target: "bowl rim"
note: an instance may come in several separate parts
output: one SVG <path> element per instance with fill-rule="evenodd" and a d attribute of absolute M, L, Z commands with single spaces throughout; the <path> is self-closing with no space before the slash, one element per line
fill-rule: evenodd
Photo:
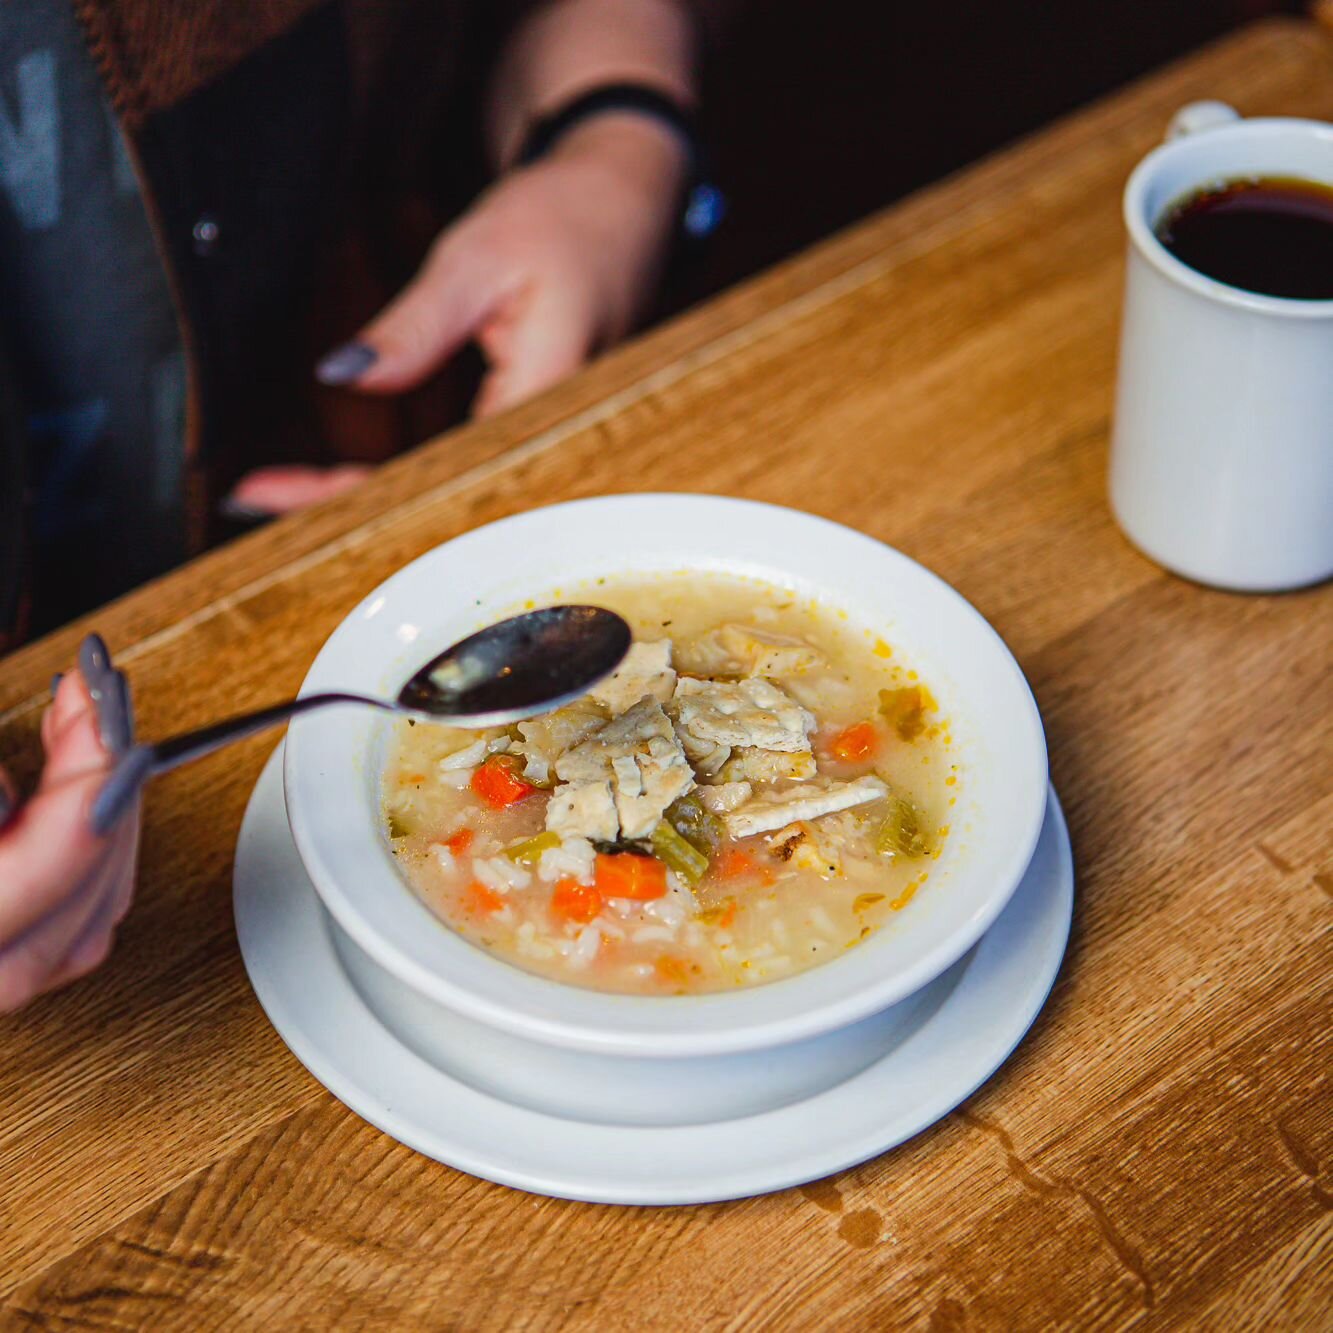
<path fill-rule="evenodd" d="M 328 687 L 320 677 L 348 627 L 373 614 L 403 585 L 436 560 L 467 559 L 471 548 L 549 521 L 589 525 L 610 508 L 633 511 L 646 505 L 666 515 L 717 518 L 720 512 L 781 525 L 785 535 L 798 523 L 809 536 L 856 546 L 952 609 L 988 649 L 1017 707 L 1022 754 L 1005 756 L 1020 782 L 1026 817 L 1015 829 L 1001 861 L 986 861 L 993 886 L 979 907 L 912 963 L 865 985 L 845 986 L 835 995 L 808 1006 L 809 979 L 829 974 L 840 960 L 833 959 L 797 974 L 743 990 L 684 996 L 633 996 L 591 990 L 533 974 L 463 939 L 432 915 L 385 859 L 381 884 L 392 881 L 451 944 L 466 951 L 467 966 L 510 995 L 480 994 L 448 973 L 426 965 L 380 933 L 356 901 L 363 882 L 351 891 L 327 856 L 318 831 L 318 784 L 306 770 L 305 755 L 313 717 L 295 722 L 288 731 L 283 773 L 288 818 L 299 855 L 324 906 L 336 922 L 371 958 L 402 983 L 444 1007 L 507 1032 L 558 1047 L 635 1056 L 692 1057 L 761 1049 L 820 1035 L 880 1011 L 921 989 L 971 949 L 1004 909 L 1030 863 L 1044 821 L 1049 777 L 1043 725 L 1028 682 L 1001 636 L 959 592 L 911 557 L 857 530 L 804 511 L 736 497 L 666 492 L 637 492 L 575 500 L 521 511 L 461 534 L 409 562 L 365 596 L 340 623 L 315 657 L 299 693 L 303 695 Z M 688 570 L 738 573 L 739 558 L 718 566 L 706 554 L 681 563 Z M 549 588 L 554 580 L 535 571 L 528 586 Z M 874 937 L 855 952 L 864 956 L 879 941 Z M 850 591 L 841 604 L 854 609 L 858 600 Z"/>

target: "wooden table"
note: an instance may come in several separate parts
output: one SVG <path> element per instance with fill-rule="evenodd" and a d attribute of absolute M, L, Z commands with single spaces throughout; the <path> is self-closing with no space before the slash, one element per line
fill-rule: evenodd
<path fill-rule="evenodd" d="M 587 1206 L 512 1193 L 421 1158 L 359 1121 L 315 1083 L 273 1033 L 249 989 L 233 936 L 229 871 L 239 820 L 271 736 L 162 780 L 149 800 L 140 896 L 107 967 L 88 981 L 0 1023 L 0 1308 L 14 1326 L 234 1327 L 240 1324 L 469 1328 L 992 1328 L 1157 1325 L 1328 1327 L 1333 1296 L 1333 1101 L 1330 1096 L 1332 595 L 1328 588 L 1278 597 L 1233 597 L 1170 578 L 1126 544 L 1106 511 L 1104 473 L 1122 262 L 1119 193 L 1127 172 L 1185 100 L 1219 95 L 1246 112 L 1333 116 L 1333 41 L 1313 26 L 1286 21 L 1253 28 L 924 193 L 602 361 L 570 384 L 511 415 L 456 432 L 393 464 L 357 494 L 216 553 L 93 617 L 132 676 L 144 733 L 156 736 L 293 691 L 323 638 L 366 591 L 410 558 L 465 529 L 540 502 L 608 491 L 670 488 L 734 493 L 800 506 L 859 527 L 925 561 L 969 597 L 1010 642 L 1037 691 L 1076 848 L 1080 890 L 1064 972 L 1041 1019 L 1014 1057 L 970 1102 L 907 1145 L 825 1183 L 731 1205 L 647 1210 Z M 79 625 L 0 663 L 0 755 L 28 776 L 50 672 L 69 664 Z"/>

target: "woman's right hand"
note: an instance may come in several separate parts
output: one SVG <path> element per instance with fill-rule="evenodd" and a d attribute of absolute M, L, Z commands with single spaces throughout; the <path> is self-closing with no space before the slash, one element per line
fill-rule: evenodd
<path fill-rule="evenodd" d="M 129 691 L 123 673 L 113 670 L 103 641 L 91 635 L 80 651 L 79 671 L 63 676 L 42 722 L 41 733 L 46 758 L 38 788 L 20 805 L 5 774 L 0 769 L 0 1013 L 15 1010 L 39 994 L 71 982 L 98 967 L 110 951 L 115 929 L 129 908 L 135 880 L 140 819 L 138 800 L 103 838 L 94 833 L 89 810 L 117 755 L 133 740 Z"/>

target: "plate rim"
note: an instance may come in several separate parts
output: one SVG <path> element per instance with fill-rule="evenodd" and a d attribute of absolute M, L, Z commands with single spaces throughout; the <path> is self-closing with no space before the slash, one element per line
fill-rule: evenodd
<path fill-rule="evenodd" d="M 281 800 L 282 742 L 267 760 L 248 802 L 237 844 L 232 890 L 237 934 L 245 970 L 261 1007 L 283 1043 L 315 1079 L 355 1114 L 420 1154 L 474 1176 L 526 1192 L 599 1204 L 657 1206 L 718 1202 L 785 1189 L 841 1171 L 882 1154 L 924 1131 L 967 1099 L 1009 1059 L 1043 1008 L 1060 971 L 1072 922 L 1074 870 L 1067 824 L 1055 790 L 1049 787 L 1046 822 L 1030 869 L 989 934 L 956 966 L 964 971 L 939 1009 L 911 1039 L 854 1077 L 806 1100 L 736 1120 L 675 1127 L 618 1126 L 574 1121 L 516 1105 L 463 1083 L 409 1050 L 370 1013 L 341 968 L 329 931 L 330 919 L 299 861 Z M 249 919 L 251 894 L 290 913 L 302 894 L 319 927 L 317 943 L 342 994 L 383 1037 L 396 1082 L 387 1099 L 343 1069 L 317 1034 L 312 1034 L 261 958 L 270 932 L 253 933 Z M 654 1155 L 685 1142 L 693 1159 L 698 1145 L 735 1131 L 757 1159 L 738 1168 L 733 1145 L 726 1160 L 730 1175 L 683 1177 L 677 1172 L 651 1182 L 614 1173 L 581 1172 L 558 1159 L 538 1167 L 506 1163 L 503 1150 L 481 1151 L 465 1142 L 448 1142 L 449 1130 L 412 1122 L 400 1102 L 428 1088 L 432 1107 L 450 1098 L 498 1129 L 506 1125 L 536 1137 L 594 1132 L 600 1143 L 610 1138 L 624 1151 L 652 1146 Z M 756 1145 L 813 1116 L 822 1125 L 842 1102 L 851 1100 L 915 1055 L 908 1048 L 924 1042 L 965 1000 L 980 1008 L 992 1027 L 990 1035 L 960 1068 L 957 1060 L 943 1071 L 954 1080 L 876 1130 L 770 1161 Z M 994 954 L 1003 942 L 990 936 L 1005 929 L 1007 916 L 1027 905 L 1023 891 L 1041 856 L 1049 828 L 1055 861 L 1037 918 L 1046 935 L 1034 945 L 1040 966 L 1026 970 L 1019 998 L 997 1025 L 995 1008 L 976 1003 L 966 985 L 985 973 L 988 938 Z M 261 888 L 243 882 L 275 854 L 304 882 Z M 310 973 L 302 971 L 296 990 L 310 986 Z M 294 980 L 298 971 L 283 967 L 275 975 Z M 1024 928 L 1011 919 L 1008 932 Z"/>

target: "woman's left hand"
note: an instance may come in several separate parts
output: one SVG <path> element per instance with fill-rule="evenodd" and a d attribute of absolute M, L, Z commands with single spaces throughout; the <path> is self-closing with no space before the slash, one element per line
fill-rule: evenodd
<path fill-rule="evenodd" d="M 415 279 L 356 339 L 326 356 L 317 370 L 321 380 L 381 394 L 418 385 L 469 340 L 476 340 L 489 366 L 473 409 L 481 417 L 517 404 L 570 374 L 595 350 L 625 335 L 644 311 L 675 228 L 686 166 L 686 148 L 669 128 L 637 114 L 616 112 L 596 116 L 570 130 L 546 156 L 503 177 L 437 239 Z"/>

